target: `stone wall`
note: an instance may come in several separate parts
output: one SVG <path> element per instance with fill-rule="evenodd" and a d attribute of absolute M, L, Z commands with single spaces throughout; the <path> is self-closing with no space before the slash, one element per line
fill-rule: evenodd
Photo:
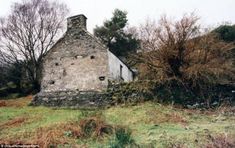
<path fill-rule="evenodd" d="M 58 91 L 56 92 L 42 92 L 36 95 L 30 105 L 34 106 L 38 106 L 40 105 L 50 107 L 60 107 L 67 108 L 86 109 L 91 109 L 107 107 L 111 105 L 112 105 L 112 98 L 109 93 L 91 92 L 86 91 L 86 92 L 66 91 Z"/>
<path fill-rule="evenodd" d="M 107 89 L 109 84 L 109 80 L 122 80 L 126 82 L 129 82 L 133 80 L 133 72 L 119 59 L 113 54 L 95 37 L 86 30 L 86 17 L 83 15 L 79 15 L 68 18 L 68 28 L 64 36 L 52 47 L 43 60 L 43 66 L 41 86 L 41 91 L 34 98 L 31 105 L 41 105 L 55 107 L 64 107 L 87 108 L 100 107 L 112 104 L 112 98 L 111 93 L 107 93 Z"/>
<path fill-rule="evenodd" d="M 42 81 L 41 90 L 45 92 L 64 91 L 102 91 L 106 90 L 108 83 L 109 76 L 108 63 L 108 56 L 107 49 L 97 40 L 85 30 L 81 28 L 72 28 L 66 32 L 65 36 L 59 40 L 56 45 L 52 48 L 46 56 L 44 60 L 43 66 Z"/>
<path fill-rule="evenodd" d="M 87 25 L 86 20 L 87 20 L 86 15 L 85 17 L 82 13 L 81 15 L 78 15 L 70 17 L 67 19 L 67 29 L 70 30 L 68 29 L 78 28 L 82 28 L 86 30 L 87 29 Z"/>
<path fill-rule="evenodd" d="M 142 87 L 142 83 L 134 82 L 133 82 L 131 83 L 110 84 L 107 91 L 105 92 L 101 92 L 87 91 L 83 92 L 75 91 L 67 91 L 45 92 L 41 92 L 34 97 L 32 103 L 31 101 L 31 105 L 35 106 L 44 105 L 42 106 L 53 107 L 73 108 L 80 109 L 88 109 L 105 108 L 114 105 L 118 104 L 133 103 L 137 103 L 150 100 L 153 99 L 153 95 L 150 91 L 138 88 Z"/>

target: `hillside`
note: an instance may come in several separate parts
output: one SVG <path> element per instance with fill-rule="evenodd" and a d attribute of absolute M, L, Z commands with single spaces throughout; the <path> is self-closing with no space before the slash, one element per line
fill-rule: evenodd
<path fill-rule="evenodd" d="M 26 105 L 31 101 L 31 97 L 28 97 L 15 100 L 0 101 L 0 143 L 10 144 L 38 144 L 42 147 L 47 147 L 51 145 L 56 145 L 71 147 L 114 147 L 115 143 L 117 143 L 117 137 L 115 140 L 115 134 L 105 131 L 111 127 L 114 129 L 121 128 L 129 129 L 131 131 L 131 135 L 123 133 L 124 137 L 133 143 L 135 143 L 135 147 L 207 147 L 205 146 L 212 147 L 218 146 L 223 147 L 231 147 L 235 140 L 235 122 L 234 109 L 230 109 L 221 107 L 213 111 L 204 111 L 183 109 L 172 106 L 165 106 L 160 104 L 149 102 L 133 106 L 119 106 L 106 109 L 93 111 L 83 110 L 61 109 L 38 107 L 31 107 Z M 93 127 L 96 123 L 95 131 L 91 131 L 92 128 L 87 131 L 82 128 L 87 127 Z M 90 136 L 86 136 L 86 133 L 90 133 Z"/>

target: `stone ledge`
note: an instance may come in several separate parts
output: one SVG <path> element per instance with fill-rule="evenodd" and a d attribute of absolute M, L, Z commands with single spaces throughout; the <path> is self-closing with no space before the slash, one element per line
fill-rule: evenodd
<path fill-rule="evenodd" d="M 39 105 L 50 107 L 57 107 L 76 108 L 83 109 L 103 108 L 111 105 L 112 103 L 112 98 L 109 93 L 93 92 L 89 92 L 65 91 L 61 91 L 59 92 L 41 92 L 34 96 L 34 97 L 31 103 L 29 104 L 32 106 L 41 106 Z"/>

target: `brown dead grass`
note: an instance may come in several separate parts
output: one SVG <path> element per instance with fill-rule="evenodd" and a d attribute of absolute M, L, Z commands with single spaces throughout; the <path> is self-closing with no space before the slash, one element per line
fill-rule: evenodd
<path fill-rule="evenodd" d="M 30 141 L 37 144 L 44 148 L 51 146 L 54 146 L 59 144 L 62 145 L 70 143 L 75 139 L 80 138 L 101 138 L 106 134 L 112 134 L 113 130 L 113 126 L 107 125 L 104 121 L 99 118 L 95 117 L 90 117 L 92 118 L 87 118 L 82 120 L 79 122 L 70 122 L 57 125 L 45 128 L 38 128 L 36 132 L 36 136 L 35 136 L 33 141 Z M 66 135 L 65 132 L 69 132 L 72 134 L 70 135 Z M 82 146 L 77 146 L 80 147 L 87 147 L 84 145 Z M 75 143 L 77 142 L 73 142 L 71 143 Z"/>
<path fill-rule="evenodd" d="M 167 120 L 165 121 L 172 123 L 178 123 L 187 124 L 188 123 L 186 119 L 180 115 L 176 113 L 172 113 L 174 114 L 166 114 Z"/>
<path fill-rule="evenodd" d="M 66 144 L 66 139 L 63 134 L 63 130 L 59 128 L 40 128 L 38 129 L 37 129 L 36 133 L 36 137 L 34 138 L 33 143 L 36 143 L 41 146 L 40 147 L 44 148 L 49 147 L 53 145 L 64 144 Z"/>
<path fill-rule="evenodd" d="M 80 138 L 81 139 L 94 138 L 101 139 L 106 134 L 112 134 L 114 128 L 110 125 L 106 124 L 101 118 L 97 117 L 90 117 L 88 118 L 83 119 L 79 122 L 75 121 L 74 122 L 70 122 L 58 124 L 48 127 L 41 127 L 37 129 L 34 133 L 30 133 L 31 136 L 25 136 L 27 140 L 23 140 L 19 138 L 19 140 L 5 139 L 0 139 L 0 143 L 9 144 L 34 144 L 38 145 L 43 148 L 47 148 L 48 147 L 61 145 L 62 146 L 69 143 L 76 143 L 76 139 Z M 4 124 L 4 127 L 8 127 L 15 126 L 18 124 L 22 124 L 27 120 L 23 118 L 16 118 Z M 85 145 L 77 145 L 71 147 L 80 147 L 84 148 L 87 146 Z M 69 132 L 69 135 L 65 134 Z"/>
<path fill-rule="evenodd" d="M 24 140 L 10 140 L 12 139 L 5 140 L 7 139 L 4 140 L 0 139 L 0 143 L 3 145 L 38 145 Z"/>
<path fill-rule="evenodd" d="M 30 96 L 20 98 L 18 99 L 3 100 L 0 100 L 0 107 L 23 107 L 28 105 L 31 101 L 33 97 L 32 95 L 28 95 Z"/>
<path fill-rule="evenodd" d="M 27 122 L 28 118 L 24 117 L 18 117 L 13 119 L 9 121 L 7 121 L 7 122 L 0 125 L 0 129 L 7 128 L 15 127 L 20 126 L 26 122 Z"/>
<path fill-rule="evenodd" d="M 228 137 L 228 136 L 224 134 L 220 134 L 222 135 L 219 135 L 215 137 L 210 136 L 210 140 L 206 146 L 204 147 L 209 148 L 234 148 L 235 146 L 235 138 L 233 137 Z"/>
<path fill-rule="evenodd" d="M 233 106 L 230 105 L 232 104 L 223 104 L 221 105 L 217 108 L 211 109 L 213 108 L 204 110 L 194 109 L 181 109 L 182 112 L 184 112 L 189 115 L 197 114 L 200 115 L 204 115 L 211 116 L 221 114 L 230 116 L 231 114 L 232 116 L 235 115 L 235 107 Z"/>
<path fill-rule="evenodd" d="M 36 130 L 36 134 L 32 141 L 40 146 L 40 147 L 45 148 L 52 146 L 60 145 L 64 145 L 70 143 L 76 143 L 74 140 L 78 138 L 82 137 L 81 129 L 78 123 L 79 122 L 69 122 L 67 123 L 63 123 L 54 125 L 49 127 L 43 128 L 39 128 Z M 66 135 L 65 132 L 71 132 L 71 135 Z M 77 147 L 86 147 L 84 146 L 74 146 Z M 74 142 L 71 142 L 72 141 Z"/>
<path fill-rule="evenodd" d="M 6 101 L 4 101 L 0 100 L 0 107 L 5 107 L 6 105 Z"/>
<path fill-rule="evenodd" d="M 220 106 L 216 111 L 217 114 L 221 114 L 231 116 L 231 115 L 234 116 L 235 114 L 235 106 L 227 105 L 228 104 L 224 104 Z"/>
<path fill-rule="evenodd" d="M 113 133 L 113 129 L 115 129 L 110 125 L 106 124 L 101 118 L 97 117 L 92 117 L 85 119 L 81 120 L 79 124 L 81 128 L 82 136 L 85 138 L 89 137 L 93 137 L 97 138 L 102 137 L 106 134 L 111 134 Z"/>
<path fill-rule="evenodd" d="M 63 124 L 60 126 L 62 130 L 63 129 L 65 131 L 71 131 L 72 135 L 71 136 L 75 138 L 79 138 L 82 137 L 81 129 L 77 122 L 68 122 L 70 123 Z"/>
<path fill-rule="evenodd" d="M 55 147 L 59 145 L 63 146 L 64 145 L 70 143 L 76 143 L 76 139 L 81 137 L 81 129 L 78 123 L 76 122 L 70 122 L 66 123 L 56 124 L 55 125 L 48 127 L 41 127 L 37 129 L 36 130 L 35 132 L 31 133 L 29 133 L 30 136 L 27 135 L 26 138 L 23 139 L 19 138 L 21 140 L 7 139 L 0 139 L 0 143 L 7 144 L 33 144 L 38 145 L 42 148 Z M 71 145 L 71 147 L 78 147 L 84 148 L 87 146 L 83 145 Z M 65 133 L 69 131 L 73 134 L 70 136 L 66 136 Z"/>
<path fill-rule="evenodd" d="M 162 113 L 161 111 L 155 110 L 151 110 L 146 113 L 147 114 L 148 114 L 150 118 L 149 117 L 150 122 L 153 122 L 154 124 L 169 123 L 179 123 L 185 126 L 186 124 L 187 126 L 188 122 L 186 118 L 185 118 L 181 115 L 179 113 L 173 112 L 171 114 L 169 113 Z"/>

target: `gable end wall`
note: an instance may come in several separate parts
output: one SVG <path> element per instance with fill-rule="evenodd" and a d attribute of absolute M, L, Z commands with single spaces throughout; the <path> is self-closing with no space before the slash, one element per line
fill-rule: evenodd
<path fill-rule="evenodd" d="M 109 75 L 108 66 L 108 53 L 106 49 L 94 38 L 85 30 L 76 31 L 78 30 L 69 30 L 66 34 L 60 41 L 60 42 L 53 47 L 44 60 L 43 68 L 42 91 L 46 92 L 67 91 L 103 91 L 107 89 Z"/>

